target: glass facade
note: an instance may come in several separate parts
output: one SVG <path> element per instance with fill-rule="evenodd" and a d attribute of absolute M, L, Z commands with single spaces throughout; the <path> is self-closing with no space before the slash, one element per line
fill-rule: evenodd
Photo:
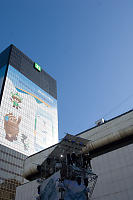
<path fill-rule="evenodd" d="M 2 98 L 0 110 L 0 143 L 8 147 L 28 156 L 50 146 L 58 142 L 58 130 L 57 107 L 57 100 L 27 78 L 17 70 L 10 65 L 9 65 L 7 74 L 3 93 Z"/>
<path fill-rule="evenodd" d="M 26 157 L 26 156 L 5 146 L 1 145 L 0 146 L 0 183 L 0 200 L 14 200 L 15 198 L 16 187 L 23 183 L 23 179 L 22 175 L 23 171 L 23 162 Z"/>

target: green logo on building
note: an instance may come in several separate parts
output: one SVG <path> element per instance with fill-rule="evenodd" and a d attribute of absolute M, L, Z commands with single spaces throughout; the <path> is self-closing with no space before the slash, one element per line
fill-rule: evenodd
<path fill-rule="evenodd" d="M 41 68 L 36 62 L 34 66 L 39 72 L 41 72 Z"/>

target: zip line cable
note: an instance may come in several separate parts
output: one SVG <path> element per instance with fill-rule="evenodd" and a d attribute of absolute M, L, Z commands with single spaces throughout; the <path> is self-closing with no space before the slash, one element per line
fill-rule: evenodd
<path fill-rule="evenodd" d="M 127 97 L 121 102 L 114 107 L 107 113 L 102 117 L 105 117 L 107 116 L 117 109 L 126 102 L 132 97 L 133 97 L 133 94 L 132 94 Z"/>
<path fill-rule="evenodd" d="M 100 118 L 105 118 L 106 117 L 110 114 L 117 109 L 126 102 L 132 97 L 133 97 L 133 94 L 132 94 L 127 97 L 122 101 L 114 107 L 108 112 L 104 115 Z M 93 127 L 94 127 L 94 123 L 91 123 L 90 128 Z M 64 132 L 64 135 L 68 134 L 66 133 L 68 132 Z M 61 138 L 58 140 L 60 141 L 63 139 Z"/>

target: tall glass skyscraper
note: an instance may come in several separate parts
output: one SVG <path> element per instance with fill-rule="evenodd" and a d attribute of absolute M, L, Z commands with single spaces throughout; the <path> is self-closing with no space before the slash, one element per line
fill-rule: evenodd
<path fill-rule="evenodd" d="M 20 185 L 23 181 L 22 175 L 23 171 L 23 162 L 26 157 L 42 150 L 58 142 L 58 128 L 57 105 L 57 94 L 56 81 L 48 74 L 36 63 L 31 60 L 13 45 L 10 46 L 0 54 L 0 200 L 11 200 L 15 199 L 15 194 L 16 186 Z"/>

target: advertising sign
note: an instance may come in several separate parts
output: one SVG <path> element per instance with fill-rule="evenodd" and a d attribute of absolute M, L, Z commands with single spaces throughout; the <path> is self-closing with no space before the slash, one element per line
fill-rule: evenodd
<path fill-rule="evenodd" d="M 26 155 L 30 155 L 50 146 L 58 142 L 58 130 L 57 107 L 57 100 L 50 95 L 39 87 L 10 65 L 9 66 L 7 75 L 4 89 L 0 109 L 0 143 L 6 146 L 16 150 Z"/>
<path fill-rule="evenodd" d="M 35 62 L 34 66 L 40 73 L 41 71 L 41 67 L 36 63 Z"/>

